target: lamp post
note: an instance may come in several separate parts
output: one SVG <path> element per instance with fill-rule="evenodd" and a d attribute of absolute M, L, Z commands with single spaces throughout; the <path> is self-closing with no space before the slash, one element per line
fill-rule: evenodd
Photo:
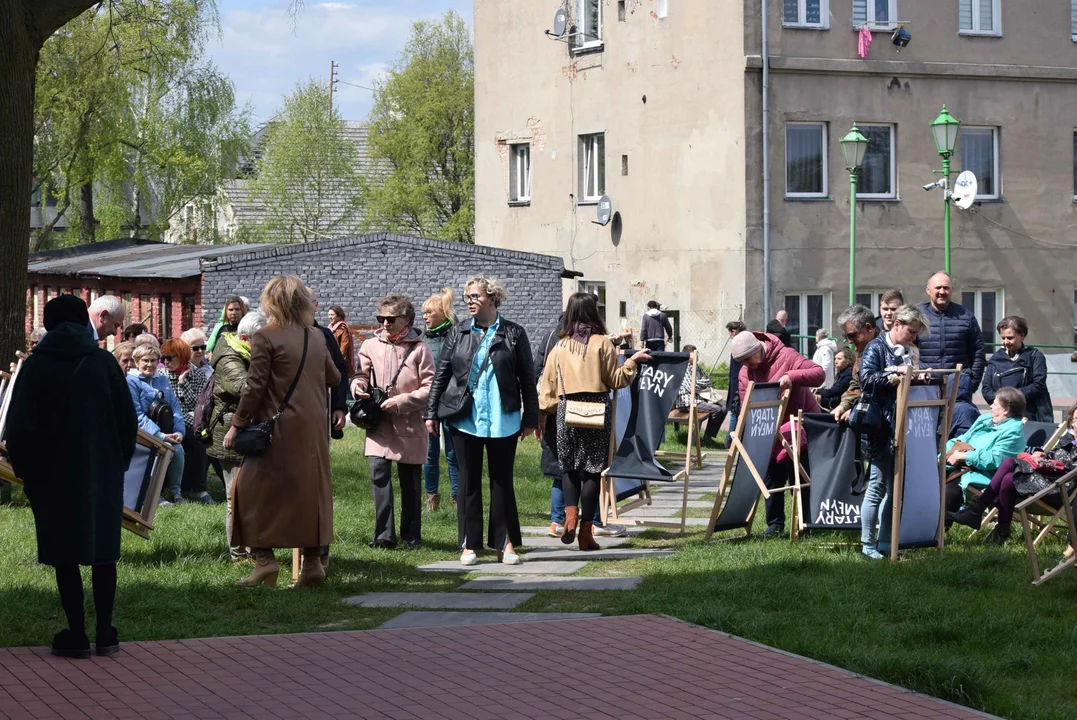
<path fill-rule="evenodd" d="M 951 239 L 949 190 L 950 160 L 955 150 L 961 122 L 950 115 L 944 104 L 940 115 L 931 123 L 931 127 L 937 151 L 942 160 L 942 171 L 933 171 L 944 176 L 944 261 L 945 271 L 948 275 L 951 270 Z"/>
<path fill-rule="evenodd" d="M 855 124 L 847 135 L 840 140 L 841 147 L 845 161 L 845 167 L 849 173 L 850 185 L 850 228 L 849 251 L 849 306 L 855 304 L 855 261 L 856 231 L 855 208 L 857 181 L 857 174 L 862 164 L 869 140 L 861 134 Z"/>

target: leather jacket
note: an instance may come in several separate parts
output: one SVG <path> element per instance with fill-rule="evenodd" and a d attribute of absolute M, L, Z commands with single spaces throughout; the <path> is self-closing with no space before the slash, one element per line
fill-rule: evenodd
<path fill-rule="evenodd" d="M 501 397 L 502 410 L 508 414 L 522 409 L 521 427 L 525 429 L 538 427 L 538 400 L 535 368 L 530 344 L 525 329 L 501 316 L 495 337 L 490 346 L 490 365 L 494 371 Z M 439 409 L 444 401 L 447 407 L 456 407 L 469 382 L 474 357 L 482 341 L 481 335 L 471 331 L 472 321 L 468 319 L 456 324 L 446 333 L 423 418 L 430 420 L 439 420 Z"/>

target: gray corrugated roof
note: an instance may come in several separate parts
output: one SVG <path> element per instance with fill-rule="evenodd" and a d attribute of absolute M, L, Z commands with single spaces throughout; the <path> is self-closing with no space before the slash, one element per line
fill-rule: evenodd
<path fill-rule="evenodd" d="M 199 260 L 203 258 L 213 258 L 240 253 L 247 253 L 266 247 L 258 244 L 213 246 L 201 245 L 150 244 L 137 246 L 106 249 L 100 252 L 88 252 L 72 256 L 31 260 L 28 266 L 28 273 L 60 275 L 117 277 L 124 278 L 167 278 L 176 279 L 200 276 L 201 272 Z"/>

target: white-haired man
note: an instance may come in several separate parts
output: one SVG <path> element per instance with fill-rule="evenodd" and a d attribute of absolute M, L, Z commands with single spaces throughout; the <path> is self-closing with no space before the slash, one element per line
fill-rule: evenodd
<path fill-rule="evenodd" d="M 122 300 L 114 295 L 102 295 L 92 302 L 88 309 L 90 320 L 90 324 L 94 332 L 96 340 L 103 341 L 108 337 L 116 334 L 119 329 L 123 327 L 126 317 L 126 312 Z"/>

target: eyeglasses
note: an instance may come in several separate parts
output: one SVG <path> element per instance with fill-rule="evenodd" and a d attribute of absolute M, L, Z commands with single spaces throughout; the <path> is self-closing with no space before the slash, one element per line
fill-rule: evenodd
<path fill-rule="evenodd" d="M 860 334 L 859 331 L 855 331 L 847 333 L 843 333 L 842 336 L 846 341 L 852 342 L 856 340 Z"/>
<path fill-rule="evenodd" d="M 166 364 L 170 362 L 174 359 L 174 356 L 163 355 L 159 358 L 161 362 Z"/>
<path fill-rule="evenodd" d="M 203 345 L 192 346 L 191 349 L 194 352 L 199 352 L 204 351 L 208 348 L 206 344 L 201 344 Z"/>
<path fill-rule="evenodd" d="M 402 316 L 384 316 L 380 315 L 376 316 L 376 320 L 379 324 L 392 323 L 399 319 Z"/>
<path fill-rule="evenodd" d="M 465 301 L 470 304 L 471 303 L 477 303 L 486 295 L 482 294 L 471 293 L 464 296 Z"/>

